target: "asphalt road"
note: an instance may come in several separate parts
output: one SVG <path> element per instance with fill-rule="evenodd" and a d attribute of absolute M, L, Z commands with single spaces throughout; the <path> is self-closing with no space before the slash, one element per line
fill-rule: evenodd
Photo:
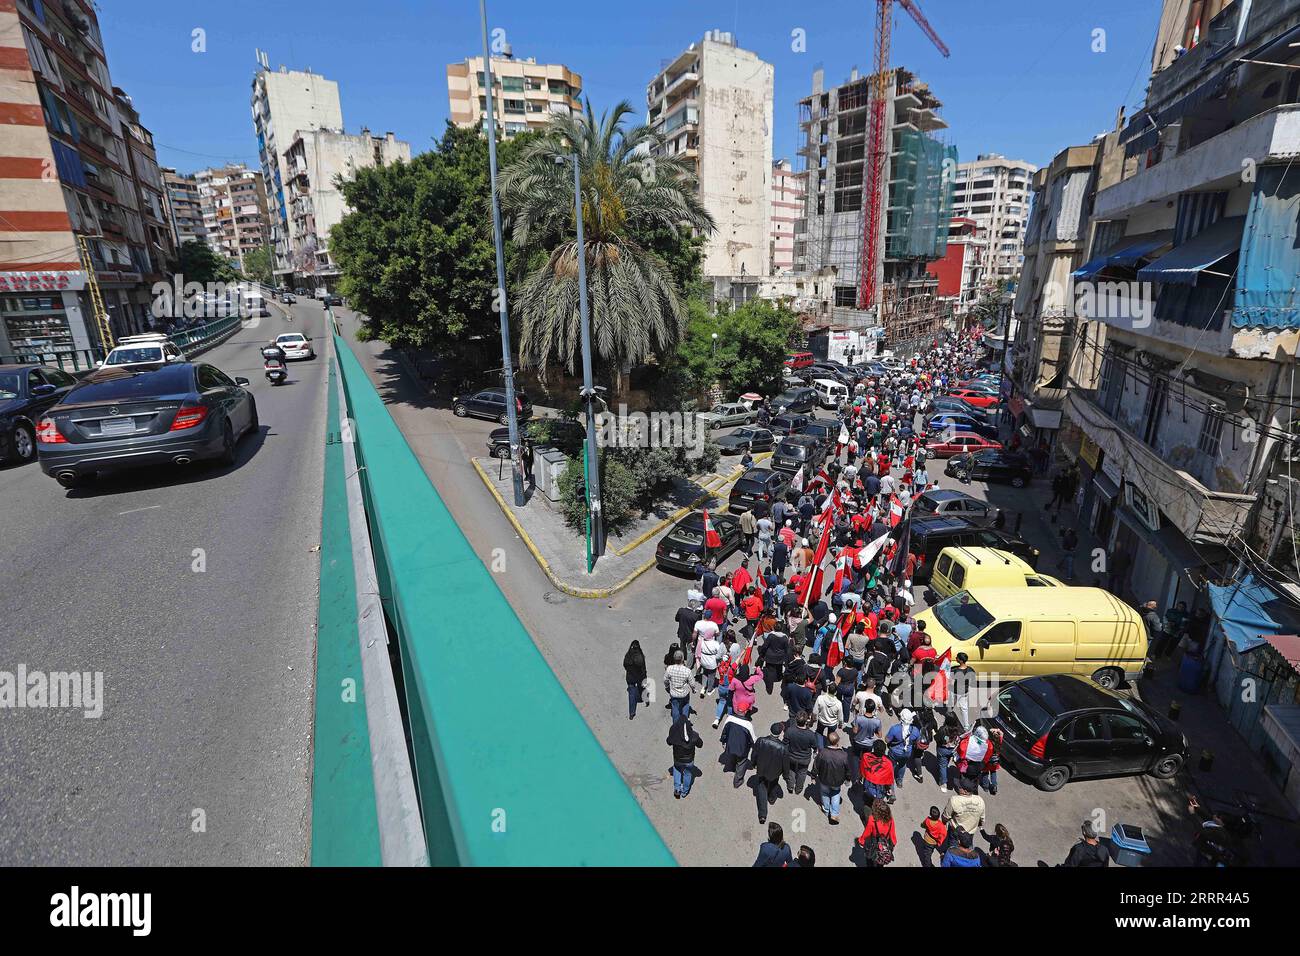
<path fill-rule="evenodd" d="M 199 359 L 251 380 L 261 420 L 260 433 L 243 438 L 234 468 L 199 466 L 103 479 L 85 490 L 65 491 L 33 465 L 0 467 L 0 567 L 5 571 L 0 596 L 0 671 L 102 671 L 105 702 L 101 718 L 65 710 L 0 710 L 0 864 L 77 864 L 294 865 L 308 860 L 314 661 L 326 362 L 291 362 L 289 383 L 273 389 L 264 378 L 258 347 L 281 331 L 300 330 L 319 337 L 324 327 L 321 311 L 303 308 L 292 323 L 277 309 Z M 205 569 L 196 571 L 196 549 L 201 549 Z"/>

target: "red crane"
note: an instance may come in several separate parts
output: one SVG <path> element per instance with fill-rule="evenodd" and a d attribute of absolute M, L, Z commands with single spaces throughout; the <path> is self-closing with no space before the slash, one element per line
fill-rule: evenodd
<path fill-rule="evenodd" d="M 884 200 L 884 170 L 886 154 L 887 109 L 891 98 L 890 85 L 893 75 L 890 65 L 890 46 L 892 25 L 893 3 L 897 2 L 913 19 L 945 58 L 951 53 L 913 0 L 877 0 L 876 39 L 869 109 L 868 141 L 865 156 L 863 236 L 859 267 L 858 309 L 869 309 L 875 304 L 878 296 L 876 273 L 882 255 L 881 210 Z"/>

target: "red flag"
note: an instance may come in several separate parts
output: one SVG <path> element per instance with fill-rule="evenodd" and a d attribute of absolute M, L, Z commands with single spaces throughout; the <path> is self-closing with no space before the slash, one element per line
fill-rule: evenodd
<path fill-rule="evenodd" d="M 829 546 L 830 534 L 827 530 L 819 539 L 814 555 L 812 565 L 816 572 L 809 575 L 799 595 L 800 603 L 805 607 L 810 603 L 810 599 L 813 593 L 820 595 L 821 591 L 822 577 L 821 565 L 825 558 Z"/>
<path fill-rule="evenodd" d="M 722 540 L 711 519 L 707 510 L 703 510 L 703 520 L 705 535 L 705 543 L 707 548 L 720 548 L 722 545 Z"/>
<path fill-rule="evenodd" d="M 844 587 L 848 562 L 847 558 L 842 552 L 836 563 L 836 572 L 833 585 L 833 593 L 840 593 Z"/>
<path fill-rule="evenodd" d="M 895 527 L 902 521 L 904 508 L 896 495 L 891 495 L 890 504 L 890 527 Z"/>
<path fill-rule="evenodd" d="M 826 665 L 831 668 L 836 667 L 843 658 L 843 647 L 840 635 L 838 631 L 833 634 L 826 658 Z"/>

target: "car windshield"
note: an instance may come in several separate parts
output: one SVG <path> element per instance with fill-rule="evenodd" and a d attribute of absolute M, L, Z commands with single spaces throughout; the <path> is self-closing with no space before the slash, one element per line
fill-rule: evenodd
<path fill-rule="evenodd" d="M 131 348 L 118 348 L 113 350 L 105 361 L 105 365 L 113 365 L 163 362 L 163 351 L 157 347 L 133 347 Z"/>
<path fill-rule="evenodd" d="M 277 342 L 289 344 L 290 343 L 297 343 L 305 341 L 305 337 L 300 334 L 286 334 L 278 337 Z"/>
<path fill-rule="evenodd" d="M 746 478 L 742 478 L 735 483 L 733 487 L 734 491 L 753 493 L 761 493 L 765 491 L 766 487 L 764 483 L 758 480 Z"/>
<path fill-rule="evenodd" d="M 19 377 L 15 374 L 6 374 L 0 375 L 0 399 L 7 400 L 17 398 L 20 390 Z"/>
<path fill-rule="evenodd" d="M 993 616 L 966 591 L 961 591 L 936 605 L 932 609 L 937 620 L 955 639 L 964 642 L 970 640 L 983 631 L 994 620 Z"/>
<path fill-rule="evenodd" d="M 1030 744 L 1038 739 L 1048 728 L 1051 722 L 1051 714 L 1024 690 L 1013 684 L 998 695 L 998 716 L 1013 738 L 1022 743 Z"/>

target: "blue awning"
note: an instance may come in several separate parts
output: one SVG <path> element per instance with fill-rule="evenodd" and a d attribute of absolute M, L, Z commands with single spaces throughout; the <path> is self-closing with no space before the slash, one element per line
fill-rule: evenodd
<path fill-rule="evenodd" d="M 1135 268 L 1144 260 L 1154 258 L 1154 253 L 1172 241 L 1172 230 L 1162 230 L 1158 232 L 1123 238 L 1115 248 L 1088 262 L 1072 273 L 1073 278 L 1090 278 L 1107 268 Z"/>
<path fill-rule="evenodd" d="M 1252 574 L 1246 574 L 1238 584 L 1222 586 L 1208 585 L 1212 607 L 1228 640 L 1239 653 L 1249 650 L 1265 642 L 1264 635 L 1282 634 L 1286 628 L 1277 621 L 1283 612 L 1283 602 L 1271 587 L 1259 581 Z"/>
<path fill-rule="evenodd" d="M 1239 251 L 1245 222 L 1245 216 L 1222 218 L 1138 271 L 1138 280 L 1189 285 L 1195 285 L 1200 275 Z"/>

